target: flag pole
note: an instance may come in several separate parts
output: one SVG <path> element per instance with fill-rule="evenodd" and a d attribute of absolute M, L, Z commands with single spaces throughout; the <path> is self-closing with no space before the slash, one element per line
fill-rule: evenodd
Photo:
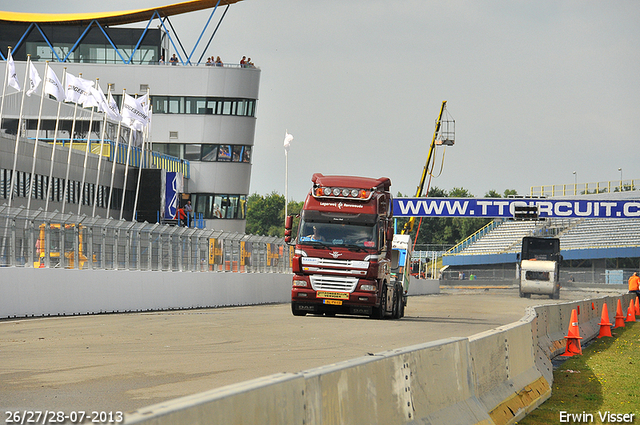
<path fill-rule="evenodd" d="M 139 168 L 136 188 L 136 192 L 134 200 L 134 206 L 133 210 L 132 221 L 136 221 L 136 212 L 138 200 L 142 169 L 143 169 L 144 151 L 145 142 L 149 137 L 149 128 L 150 122 L 144 128 L 143 135 L 143 139 L 141 147 L 140 163 Z M 150 90 L 147 86 L 147 97 L 149 103 L 150 101 Z M 149 108 L 151 107 L 149 104 Z"/>
<path fill-rule="evenodd" d="M 88 154 L 90 150 L 91 143 L 90 140 L 93 120 L 94 114 L 95 106 L 91 106 L 91 111 L 88 129 L 86 143 L 84 160 L 83 167 L 83 172 L 80 190 L 81 191 L 78 204 L 78 217 L 81 213 L 81 209 L 82 205 L 85 200 L 85 195 L 84 197 L 85 190 L 86 172 L 88 160 Z M 99 80 L 97 77 L 95 83 L 97 87 Z"/>
<path fill-rule="evenodd" d="M 125 200 L 127 181 L 129 166 L 131 147 L 133 136 L 134 131 L 133 124 L 129 128 L 129 138 L 128 142 L 126 159 L 124 177 L 123 187 L 122 200 L 119 219 L 122 220 Z M 124 100 L 124 95 L 123 98 Z"/>
<path fill-rule="evenodd" d="M 8 51 L 6 63 L 5 68 L 5 73 L 3 87 L 2 99 L 0 103 L 0 130 L 1 128 L 2 119 L 3 113 L 5 96 L 6 92 L 6 88 L 8 80 L 9 68 L 9 57 L 11 54 L 11 46 L 8 46 Z"/>
<path fill-rule="evenodd" d="M 285 220 L 288 215 L 288 201 L 287 203 L 288 197 L 288 150 L 285 150 L 285 212 L 284 216 Z"/>
<path fill-rule="evenodd" d="M 289 134 L 287 129 L 285 133 L 284 143 L 283 143 L 285 151 L 285 212 L 284 217 L 286 221 L 288 214 L 288 152 L 290 147 L 290 143 L 293 139 L 293 136 Z"/>
<path fill-rule="evenodd" d="M 95 185 L 94 194 L 92 214 L 92 217 L 95 217 L 99 189 L 99 185 L 101 166 L 103 155 L 104 143 L 106 131 L 107 123 L 107 113 L 105 110 L 102 124 L 102 128 L 100 146 L 99 156 L 98 160 L 96 181 Z M 111 84 L 109 84 L 108 89 L 107 96 L 111 96 Z M 108 97 L 107 102 L 108 104 Z"/>
<path fill-rule="evenodd" d="M 11 180 L 10 185 L 10 190 L 8 203 L 8 207 L 12 207 L 11 206 L 13 195 L 13 191 L 15 183 L 17 160 L 19 149 L 19 142 L 21 130 L 23 115 L 24 100 L 26 92 L 26 82 L 28 77 L 30 60 L 31 56 L 32 55 L 28 54 L 25 72 L 25 79 L 23 80 L 22 95 L 18 124 L 18 127 L 16 133 L 16 137 L 14 155 L 14 160 L 13 164 Z"/>
<path fill-rule="evenodd" d="M 118 152 L 122 120 L 119 120 L 118 125 L 115 141 L 114 153 L 112 157 L 112 170 L 110 183 L 109 190 L 109 194 L 107 208 L 107 218 L 109 218 L 111 204 L 111 200 L 113 196 L 114 181 L 116 165 L 117 164 Z M 121 111 L 124 104 L 126 89 L 123 89 L 123 92 L 121 102 L 120 109 Z"/>
<path fill-rule="evenodd" d="M 71 130 L 68 151 L 67 165 L 64 183 L 62 204 L 61 213 L 64 214 L 65 210 L 66 203 L 69 184 L 69 179 L 70 165 L 73 145 L 77 114 L 78 103 L 74 103 L 74 112 L 72 122 L 72 128 Z"/>
<path fill-rule="evenodd" d="M 41 125 L 41 118 L 44 96 L 44 91 L 43 89 L 40 101 L 38 117 L 37 124 L 36 135 L 34 143 L 32 166 L 30 178 L 30 189 L 28 197 L 27 206 L 27 210 L 30 210 L 30 206 L 35 184 L 34 185 L 35 167 L 38 147 L 39 141 L 39 137 Z M 47 74 L 49 63 L 47 60 L 45 63 L 45 79 Z"/>
<path fill-rule="evenodd" d="M 53 184 L 53 172 L 55 156 L 59 127 L 60 117 L 61 105 L 65 99 L 57 99 L 58 103 L 57 111 L 56 122 L 54 133 L 54 140 L 53 140 L 49 175 L 47 187 L 47 193 L 45 205 L 45 212 L 47 212 L 51 195 L 51 191 Z M 66 67 L 64 67 L 63 72 L 63 88 L 66 81 Z"/>

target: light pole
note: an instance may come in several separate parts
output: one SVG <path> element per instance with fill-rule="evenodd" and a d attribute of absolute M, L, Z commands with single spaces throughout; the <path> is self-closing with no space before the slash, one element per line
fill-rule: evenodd
<path fill-rule="evenodd" d="M 573 171 L 574 179 L 574 195 L 577 195 L 577 172 L 575 171 Z"/>
<path fill-rule="evenodd" d="M 622 183 L 623 181 L 622 172 L 622 168 L 620 168 L 622 167 L 618 168 L 618 170 L 620 173 L 620 190 L 622 193 L 623 189 Z"/>

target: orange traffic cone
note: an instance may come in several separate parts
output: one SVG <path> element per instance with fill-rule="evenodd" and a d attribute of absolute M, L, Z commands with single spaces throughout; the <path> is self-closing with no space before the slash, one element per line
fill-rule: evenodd
<path fill-rule="evenodd" d="M 625 323 L 624 319 L 625 317 L 622 310 L 621 301 L 619 298 L 617 302 L 617 307 L 615 319 L 615 328 L 621 327 L 625 327 Z"/>
<path fill-rule="evenodd" d="M 629 307 L 627 311 L 627 316 L 625 322 L 634 322 L 636 321 L 635 314 L 635 308 L 633 300 L 630 300 L 630 302 Z"/>
<path fill-rule="evenodd" d="M 580 339 L 582 339 L 579 335 L 579 330 L 577 318 L 577 313 L 575 309 L 571 312 L 571 318 L 569 326 L 568 334 L 565 338 L 567 339 L 565 354 L 564 352 L 563 356 L 572 356 L 578 354 L 582 354 Z"/>
<path fill-rule="evenodd" d="M 636 297 L 635 304 L 635 313 L 636 315 L 640 315 L 640 306 L 639 299 L 640 298 Z"/>
<path fill-rule="evenodd" d="M 600 329 L 599 333 L 598 338 L 605 337 L 612 337 L 611 330 L 612 325 L 609 321 L 608 308 L 606 303 L 603 304 L 600 326 Z"/>

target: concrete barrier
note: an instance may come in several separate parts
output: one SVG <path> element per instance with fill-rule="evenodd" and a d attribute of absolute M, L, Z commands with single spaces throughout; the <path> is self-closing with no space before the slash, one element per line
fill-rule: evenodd
<path fill-rule="evenodd" d="M 69 270 L 45 268 L 41 269 L 7 267 L 0 270 L 0 318 L 88 314 L 197 308 L 290 302 L 291 275 L 272 273 L 219 273 L 95 270 Z"/>
<path fill-rule="evenodd" d="M 417 424 L 460 424 L 507 425 L 515 423 L 550 397 L 553 381 L 551 359 L 562 350 L 572 310 L 580 307 L 579 324 L 584 343 L 598 334 L 602 305 L 606 302 L 610 310 L 618 297 L 609 297 L 528 308 L 524 317 L 517 322 L 466 338 L 452 338 L 380 353 L 295 374 L 282 374 L 152 406 L 125 416 L 125 424 L 213 423 L 230 424 L 261 423 L 300 423 L 308 425 L 412 423 Z M 631 295 L 619 297 L 628 305 Z M 284 402 L 280 397 L 290 397 Z"/>
<path fill-rule="evenodd" d="M 408 296 L 421 295 L 427 295 L 436 294 L 440 293 L 440 281 L 436 279 L 418 279 L 412 275 L 410 279 L 410 284 L 408 292 Z"/>
<path fill-rule="evenodd" d="M 303 424 L 305 415 L 305 381 L 301 374 L 281 373 L 181 398 L 149 407 L 127 415 L 126 422 L 130 424 L 189 424 L 193 425 L 216 424 L 234 425 L 249 424 Z"/>
<path fill-rule="evenodd" d="M 0 274 L 0 318 L 33 317 L 64 315 L 95 314 L 109 312 L 126 312 L 200 308 L 290 302 L 292 274 L 269 273 L 181 272 L 111 270 L 74 270 L 46 268 L 1 267 Z M 439 293 L 438 280 L 421 280 L 412 278 L 409 295 L 422 295 Z"/>

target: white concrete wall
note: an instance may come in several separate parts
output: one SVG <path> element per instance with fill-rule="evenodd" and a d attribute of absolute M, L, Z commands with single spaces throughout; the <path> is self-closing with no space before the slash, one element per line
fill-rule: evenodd
<path fill-rule="evenodd" d="M 291 275 L 272 273 L 213 273 L 134 271 L 41 269 L 6 267 L 0 269 L 0 318 L 59 315 L 93 314 L 97 313 L 179 309 L 290 302 Z"/>
<path fill-rule="evenodd" d="M 170 272 L 114 270 L 72 270 L 49 268 L 0 267 L 0 318 L 64 315 L 95 314 L 109 312 L 122 312 L 197 308 L 274 303 L 288 303 L 291 299 L 291 274 L 265 273 Z M 439 292 L 436 280 L 411 280 L 410 295 L 423 295 Z"/>

